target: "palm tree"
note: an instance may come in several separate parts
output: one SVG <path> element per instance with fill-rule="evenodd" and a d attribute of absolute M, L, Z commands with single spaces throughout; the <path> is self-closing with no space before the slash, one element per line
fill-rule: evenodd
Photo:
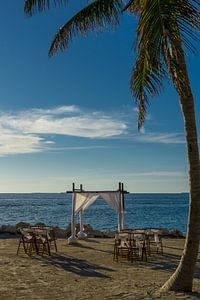
<path fill-rule="evenodd" d="M 138 20 L 136 38 L 135 43 L 137 54 L 136 62 L 133 68 L 131 76 L 130 87 L 134 98 L 138 104 L 139 110 L 138 127 L 140 129 L 144 121 L 148 105 L 149 97 L 157 95 L 161 92 L 163 85 L 163 80 L 167 77 L 171 79 L 178 94 L 179 101 L 183 115 L 187 148 L 189 180 L 190 196 L 190 201 L 187 234 L 183 253 L 179 264 L 175 272 L 163 286 L 160 290 L 165 291 L 172 290 L 191 291 L 200 240 L 200 168 L 197 131 L 196 125 L 194 103 L 193 97 L 187 70 L 184 49 L 187 48 L 193 52 L 195 51 L 190 39 L 197 39 L 197 33 L 200 27 L 198 7 L 200 3 L 198 0 L 132 0 L 128 1 L 118 0 L 102 0 L 90 1 L 86 0 L 86 6 L 62 26 L 57 33 L 51 45 L 49 52 L 49 56 L 53 55 L 59 50 L 63 51 L 67 48 L 71 40 L 79 35 L 86 34 L 90 31 L 99 30 L 108 26 L 114 26 L 120 22 L 120 18 L 123 13 L 127 12 L 136 16 Z M 69 2 L 66 0 L 25 0 L 25 13 L 31 15 L 38 11 L 42 11 L 54 4 L 60 5 Z"/>

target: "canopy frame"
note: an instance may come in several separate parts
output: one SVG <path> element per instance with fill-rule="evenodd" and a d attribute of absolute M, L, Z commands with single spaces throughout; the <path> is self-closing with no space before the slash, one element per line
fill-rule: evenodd
<path fill-rule="evenodd" d="M 77 236 L 79 239 L 83 239 L 87 237 L 87 235 L 84 231 L 83 222 L 83 213 L 84 209 L 90 206 L 100 196 L 114 209 L 118 212 L 118 230 L 120 231 L 124 229 L 124 225 L 125 221 L 124 214 L 125 209 L 124 200 L 124 194 L 127 194 L 128 192 L 124 190 L 124 184 L 119 181 L 119 186 L 118 190 L 113 191 L 89 191 L 83 190 L 83 186 L 81 183 L 79 189 L 75 188 L 75 183 L 72 184 L 72 191 L 67 191 L 67 193 L 72 193 L 72 204 L 71 227 L 71 235 L 68 239 L 68 244 L 73 244 L 77 243 Z M 76 238 L 75 217 L 79 211 L 80 227 L 80 231 L 78 232 Z"/>

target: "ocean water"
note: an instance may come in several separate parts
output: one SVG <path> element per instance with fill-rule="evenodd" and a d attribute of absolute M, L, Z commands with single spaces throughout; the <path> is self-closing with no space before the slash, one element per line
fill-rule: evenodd
<path fill-rule="evenodd" d="M 31 194 L 0 194 L 0 225 L 14 225 L 20 222 L 26 222 L 34 224 L 40 222 L 53 226 L 58 226 L 65 229 L 71 220 L 71 194 L 61 193 L 33 193 Z M 141 228 L 145 227 L 162 228 L 173 230 L 177 229 L 184 233 L 186 232 L 186 228 L 188 213 L 189 194 L 185 193 L 175 194 L 134 194 L 130 193 L 125 195 L 125 223 L 127 228 Z M 84 223 L 92 225 L 94 229 L 103 230 L 117 230 L 117 215 L 115 211 L 113 211 L 103 199 L 99 198 L 95 203 L 85 210 L 84 215 Z"/>

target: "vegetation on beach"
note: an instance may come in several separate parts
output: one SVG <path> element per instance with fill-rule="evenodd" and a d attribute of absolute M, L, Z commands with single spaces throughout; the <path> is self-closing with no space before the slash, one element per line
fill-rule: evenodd
<path fill-rule="evenodd" d="M 60 28 L 53 41 L 48 54 L 52 56 L 59 50 L 63 51 L 67 48 L 72 39 L 81 34 L 85 34 L 90 31 L 101 30 L 119 23 L 122 13 L 127 12 L 137 17 L 138 22 L 135 42 L 137 54 L 136 62 L 133 68 L 130 85 L 133 96 L 138 105 L 139 112 L 138 127 L 141 128 L 146 116 L 149 100 L 149 96 L 153 96 L 157 95 L 161 92 L 163 85 L 163 81 L 166 77 L 171 79 L 178 94 L 179 102 L 182 110 L 185 128 L 185 133 L 187 148 L 189 178 L 190 198 L 190 203 L 188 227 L 185 247 L 179 265 L 175 272 L 162 288 L 163 291 L 172 290 L 191 291 L 200 240 L 200 168 L 198 142 L 195 114 L 194 101 L 187 70 L 184 50 L 187 48 L 193 52 L 195 51 L 191 39 L 198 39 L 197 33 L 200 26 L 199 12 L 198 8 L 200 3 L 198 0 L 191 1 L 187 0 L 178 0 L 174 1 L 168 0 L 163 1 L 159 0 L 132 0 L 128 1 L 118 0 L 97 0 L 95 1 L 86 1 L 87 5 Z M 42 11 L 54 4 L 65 4 L 69 1 L 61 0 L 25 0 L 25 12 L 30 15 L 38 11 Z"/>

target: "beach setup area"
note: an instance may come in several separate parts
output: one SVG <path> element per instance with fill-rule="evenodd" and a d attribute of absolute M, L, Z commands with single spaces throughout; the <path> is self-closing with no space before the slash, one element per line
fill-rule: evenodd
<path fill-rule="evenodd" d="M 73 182 L 72 190 L 66 192 L 65 197 L 69 195 L 71 200 L 71 224 L 66 231 L 58 227 L 48 226 L 44 224 L 35 224 L 19 223 L 17 227 L 0 227 L 0 285 L 1 299 L 84 299 L 131 299 L 164 299 L 168 300 L 175 299 L 195 299 L 194 293 L 190 295 L 182 293 L 176 294 L 172 292 L 161 295 L 157 292 L 173 271 L 178 263 L 183 250 L 185 237 L 177 232 L 171 232 L 166 229 L 146 228 L 127 228 L 125 224 L 127 210 L 125 197 L 129 196 L 128 191 L 124 190 L 124 184 L 120 182 L 117 190 L 88 191 L 84 189 L 82 183 L 78 189 Z M 117 216 L 116 231 L 102 231 L 94 230 L 84 222 L 84 214 L 93 207 L 97 210 L 102 201 L 106 203 L 107 210 L 110 205 L 113 213 Z M 200 288 L 199 276 L 197 271 L 194 281 L 194 291 Z M 94 206 L 99 197 L 99 204 Z"/>
<path fill-rule="evenodd" d="M 197 296 L 200 285 L 198 269 L 194 279 L 194 294 L 188 295 L 181 293 L 176 294 L 171 292 L 161 296 L 154 294 L 173 272 L 178 263 L 183 250 L 184 242 L 184 238 L 163 238 L 163 254 L 159 253 L 151 253 L 151 256 L 147 256 L 147 261 L 135 257 L 133 261 L 128 260 L 125 253 L 124 257 L 119 256 L 117 261 L 113 259 L 115 238 L 91 238 L 81 240 L 75 245 L 68 245 L 66 238 L 56 240 L 57 248 L 57 252 L 52 244 L 50 257 L 47 253 L 37 255 L 34 251 L 30 256 L 25 253 L 21 247 L 18 255 L 16 254 L 19 242 L 19 238 L 10 238 L 0 239 L 0 285 L 1 299 L 29 299 L 33 300 L 52 299 L 81 299 L 85 300 L 93 299 L 97 300 L 102 299 L 127 299 L 131 300 L 148 299 L 164 299 L 168 300 L 195 299 L 195 291 Z"/>

